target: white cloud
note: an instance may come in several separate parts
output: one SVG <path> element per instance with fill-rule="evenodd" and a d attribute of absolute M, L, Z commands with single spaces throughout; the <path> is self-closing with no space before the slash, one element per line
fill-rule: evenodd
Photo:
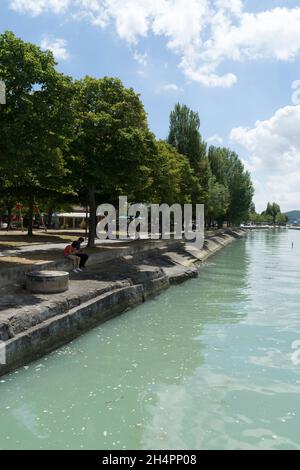
<path fill-rule="evenodd" d="M 279 109 L 275 113 L 270 119 L 263 121 L 257 121 L 253 128 L 240 127 L 232 129 L 230 136 L 232 141 L 241 145 L 248 151 L 250 155 L 249 160 L 246 165 L 255 176 L 256 180 L 256 198 L 259 204 L 265 205 L 270 200 L 274 200 L 280 202 L 285 209 L 300 208 L 300 105 L 295 106 L 289 106 Z"/>
<path fill-rule="evenodd" d="M 162 91 L 169 92 L 182 92 L 183 90 L 182 88 L 175 84 L 171 83 L 170 84 L 166 84 L 163 86 L 162 86 L 160 90 Z"/>
<path fill-rule="evenodd" d="M 133 54 L 133 57 L 136 62 L 143 67 L 146 67 L 148 64 L 148 57 L 147 53 L 142 54 L 135 50 Z"/>
<path fill-rule="evenodd" d="M 46 11 L 51 11 L 55 13 L 59 13 L 67 9 L 70 4 L 70 0 L 12 0 L 10 3 L 12 9 L 19 12 L 24 13 L 28 13 L 34 16 L 37 16 Z"/>
<path fill-rule="evenodd" d="M 65 39 L 59 38 L 47 37 L 45 36 L 42 41 L 41 44 L 41 48 L 45 50 L 49 50 L 53 52 L 55 59 L 60 60 L 65 60 L 69 58 L 69 54 L 67 48 L 67 43 Z"/>
<path fill-rule="evenodd" d="M 252 162 L 257 169 L 264 169 L 282 172 L 300 169 L 300 105 L 296 106 L 289 106 L 279 109 L 269 120 L 261 121 L 257 121 L 253 128 L 248 128 L 240 127 L 232 129 L 230 136 L 231 140 L 244 146 L 250 152 Z"/>
<path fill-rule="evenodd" d="M 220 75 L 219 69 L 226 60 L 237 61 L 264 59 L 274 59 L 282 61 L 295 60 L 300 50 L 300 8 L 275 8 L 254 14 L 245 11 L 245 3 L 240 0 L 189 0 L 187 6 L 187 0 L 72 0 L 11 0 L 11 7 L 17 11 L 29 13 L 35 16 L 48 11 L 58 13 L 68 10 L 73 17 L 87 19 L 92 23 L 103 28 L 113 25 L 118 36 L 130 44 L 136 45 L 140 39 L 152 34 L 164 37 L 168 48 L 180 57 L 179 65 L 188 79 L 210 87 L 230 87 L 237 81 L 237 77 L 229 70 Z"/>
<path fill-rule="evenodd" d="M 212 144 L 214 143 L 220 145 L 223 143 L 223 138 L 216 134 L 206 139 L 207 141 L 207 143 Z"/>
<path fill-rule="evenodd" d="M 234 14 L 238 16 L 239 15 L 242 13 L 243 8 L 243 4 L 242 0 L 217 0 L 216 2 L 217 6 L 221 8 L 228 9 Z"/>
<path fill-rule="evenodd" d="M 254 201 L 258 212 L 262 212 L 266 207 L 268 202 L 275 202 L 279 203 L 282 211 L 286 212 L 290 210 L 299 210 L 300 204 L 300 193 L 299 189 L 300 181 L 300 172 L 287 174 L 281 176 L 275 175 L 268 178 L 257 178 L 253 180 L 255 189 L 255 196 Z"/>

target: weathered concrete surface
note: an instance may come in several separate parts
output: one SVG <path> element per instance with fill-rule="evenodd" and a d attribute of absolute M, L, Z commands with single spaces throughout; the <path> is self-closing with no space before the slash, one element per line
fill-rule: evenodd
<path fill-rule="evenodd" d="M 148 253 L 151 251 L 160 250 L 175 249 L 180 242 L 173 240 L 167 241 L 157 240 L 159 241 L 144 240 L 133 242 L 121 241 L 117 243 L 106 243 L 102 246 L 98 247 L 97 251 L 91 254 L 88 262 L 89 266 L 105 263 L 126 256 L 143 256 L 143 253 Z M 63 257 L 63 248 L 54 250 L 50 253 L 55 259 L 50 261 L 49 250 L 45 251 L 46 260 L 37 260 L 33 261 L 27 260 L 25 264 L 19 264 L 16 256 L 16 263 L 6 268 L 0 270 L 0 288 L 14 284 L 25 283 L 27 273 L 38 270 L 53 270 L 66 271 L 70 272 L 73 268 L 72 261 Z M 42 258 L 41 253 L 39 256 Z"/>
<path fill-rule="evenodd" d="M 104 263 L 92 265 L 88 270 L 80 274 L 71 273 L 69 291 L 59 294 L 46 295 L 42 294 L 33 294 L 21 288 L 7 288 L 0 298 L 0 340 L 6 345 L 6 365 L 0 365 L 0 376 L 13 369 L 49 352 L 95 326 L 141 303 L 165 290 L 172 284 L 177 284 L 198 275 L 198 268 L 202 261 L 246 233 L 240 229 L 232 232 L 228 231 L 206 240 L 203 250 L 198 250 L 193 246 L 187 246 L 183 243 L 168 245 L 161 245 L 155 249 L 135 251 L 118 259 L 111 259 Z"/>

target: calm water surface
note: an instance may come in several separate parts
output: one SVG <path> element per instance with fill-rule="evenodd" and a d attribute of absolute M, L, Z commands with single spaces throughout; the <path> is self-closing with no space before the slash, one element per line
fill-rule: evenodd
<path fill-rule="evenodd" d="M 295 341 L 300 340 L 300 232 L 283 230 L 251 233 L 246 240 L 238 241 L 210 260 L 201 270 L 199 278 L 173 288 L 157 298 L 99 327 L 65 347 L 30 365 L 0 379 L 0 449 L 7 449 L 261 449 L 300 449 L 300 355 L 292 346 Z"/>

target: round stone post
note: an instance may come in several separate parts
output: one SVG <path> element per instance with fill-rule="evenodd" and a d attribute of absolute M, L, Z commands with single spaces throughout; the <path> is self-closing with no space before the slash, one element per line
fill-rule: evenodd
<path fill-rule="evenodd" d="M 26 288 L 33 293 L 48 294 L 61 293 L 67 291 L 69 287 L 69 273 L 60 271 L 36 271 L 34 272 L 27 273 L 26 278 Z"/>

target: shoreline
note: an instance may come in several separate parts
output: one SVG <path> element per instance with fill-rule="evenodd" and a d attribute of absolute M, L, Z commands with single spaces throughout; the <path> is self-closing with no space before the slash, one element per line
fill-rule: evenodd
<path fill-rule="evenodd" d="M 21 289 L 10 295 L 4 296 L 0 313 L 0 340 L 6 351 L 6 365 L 0 365 L 0 377 L 41 357 L 69 342 L 102 323 L 116 317 L 158 295 L 170 287 L 198 276 L 199 266 L 206 260 L 234 241 L 246 235 L 246 231 L 242 229 L 225 229 L 205 240 L 204 246 L 200 251 L 192 246 L 187 247 L 183 241 L 173 241 L 149 246 L 149 250 L 137 246 L 129 253 L 114 259 L 109 259 L 104 263 L 92 265 L 88 272 L 76 277 L 71 276 L 70 290 L 64 294 L 44 295 L 33 295 Z"/>

